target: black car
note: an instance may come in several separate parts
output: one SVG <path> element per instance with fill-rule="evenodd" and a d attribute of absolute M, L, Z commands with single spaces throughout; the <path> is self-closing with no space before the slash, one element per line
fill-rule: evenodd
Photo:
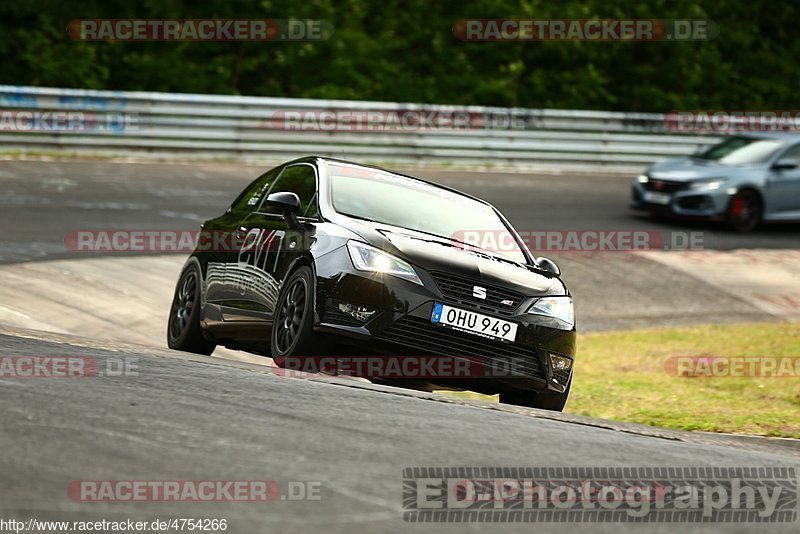
<path fill-rule="evenodd" d="M 327 355 L 406 359 L 421 358 L 449 358 L 464 365 L 456 372 L 425 372 L 407 376 L 370 374 L 371 379 L 423 389 L 463 389 L 499 395 L 501 402 L 561 411 L 570 391 L 576 334 L 572 300 L 555 263 L 545 258 L 535 259 L 506 219 L 490 204 L 457 191 L 419 179 L 374 167 L 323 157 L 305 157 L 274 168 L 253 181 L 221 216 L 204 223 L 197 246 L 180 275 L 168 321 L 168 346 L 173 349 L 210 354 L 218 344 L 269 356 L 282 366 Z M 505 235 L 503 250 L 488 250 L 459 239 L 467 230 Z"/>

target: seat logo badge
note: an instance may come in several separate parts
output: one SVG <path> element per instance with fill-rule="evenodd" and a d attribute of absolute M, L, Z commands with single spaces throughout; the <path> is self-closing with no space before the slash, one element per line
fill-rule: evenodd
<path fill-rule="evenodd" d="M 473 289 L 473 297 L 479 298 L 485 300 L 487 296 L 487 289 L 479 286 L 474 286 Z"/>
<path fill-rule="evenodd" d="M 664 183 L 660 181 L 654 181 L 653 184 L 655 189 L 659 190 L 663 190 L 664 188 Z"/>

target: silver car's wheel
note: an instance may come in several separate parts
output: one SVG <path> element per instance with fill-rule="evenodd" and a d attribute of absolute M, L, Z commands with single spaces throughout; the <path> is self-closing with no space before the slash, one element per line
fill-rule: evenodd
<path fill-rule="evenodd" d="M 731 228 L 737 231 L 742 232 L 752 231 L 760 224 L 763 212 L 762 203 L 760 197 L 754 191 L 745 190 L 739 192 L 731 199 L 728 211 L 728 223 Z"/>

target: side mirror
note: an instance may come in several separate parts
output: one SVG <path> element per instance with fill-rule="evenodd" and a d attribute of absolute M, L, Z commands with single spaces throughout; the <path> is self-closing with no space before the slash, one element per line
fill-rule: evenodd
<path fill-rule="evenodd" d="M 265 201 L 265 205 L 276 208 L 281 210 L 289 228 L 294 229 L 301 227 L 296 216 L 300 206 L 300 200 L 297 194 L 290 192 L 276 192 L 270 194 Z"/>
<path fill-rule="evenodd" d="M 550 272 L 559 277 L 561 273 L 560 269 L 555 262 L 545 257 L 540 257 L 535 259 L 536 263 L 538 264 L 539 268 L 545 271 Z"/>
<path fill-rule="evenodd" d="M 794 159 L 790 158 L 784 158 L 780 159 L 773 164 L 772 168 L 777 171 L 797 169 L 798 165 L 798 161 Z"/>

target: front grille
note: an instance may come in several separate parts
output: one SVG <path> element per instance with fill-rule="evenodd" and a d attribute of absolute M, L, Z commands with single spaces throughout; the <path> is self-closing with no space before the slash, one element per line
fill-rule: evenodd
<path fill-rule="evenodd" d="M 519 378 L 539 378 L 544 380 L 544 376 L 536 350 L 528 347 L 498 342 L 438 326 L 425 319 L 409 316 L 405 316 L 394 323 L 380 335 L 379 339 L 419 350 L 424 355 L 456 356 L 479 360 L 490 369 L 507 369 L 504 364 L 509 364 L 509 374 Z M 491 367 L 493 362 L 497 362 L 496 367 Z"/>
<path fill-rule="evenodd" d="M 519 305 L 525 296 L 518 292 L 443 273 L 431 273 L 436 283 L 443 295 L 464 305 L 504 314 L 511 314 Z M 482 299 L 473 295 L 475 286 L 486 289 L 486 298 Z M 509 300 L 512 304 L 502 303 Z"/>
<path fill-rule="evenodd" d="M 644 185 L 645 190 L 670 194 L 680 191 L 686 188 L 688 184 L 685 182 L 670 181 L 650 178 Z"/>
<path fill-rule="evenodd" d="M 690 196 L 681 198 L 678 202 L 679 206 L 684 209 L 694 209 L 698 210 L 707 209 L 711 206 L 710 199 L 706 196 Z"/>
<path fill-rule="evenodd" d="M 565 370 L 557 370 L 553 372 L 553 377 L 561 384 L 565 386 L 568 384 L 570 376 L 571 369 L 567 369 Z"/>

